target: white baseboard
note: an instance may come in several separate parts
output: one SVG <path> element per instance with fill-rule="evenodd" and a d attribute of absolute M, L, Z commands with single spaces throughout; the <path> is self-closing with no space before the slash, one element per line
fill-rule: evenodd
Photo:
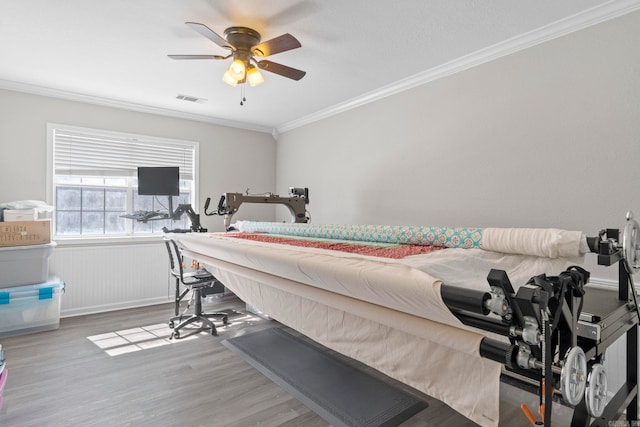
<path fill-rule="evenodd" d="M 65 310 L 61 310 L 61 318 L 70 317 L 113 311 L 147 306 L 168 303 L 174 301 L 166 297 L 157 297 L 148 299 L 133 301 L 129 301 L 112 304 L 98 305 L 85 307 L 81 307 Z"/>
<path fill-rule="evenodd" d="M 590 287 L 614 291 L 618 291 L 618 281 L 616 280 L 597 278 L 591 278 L 587 286 Z M 635 284 L 636 294 L 640 294 L 640 285 Z"/>

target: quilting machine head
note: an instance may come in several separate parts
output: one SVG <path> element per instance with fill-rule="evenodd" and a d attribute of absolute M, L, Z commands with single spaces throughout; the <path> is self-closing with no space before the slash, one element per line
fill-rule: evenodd
<path fill-rule="evenodd" d="M 210 198 L 207 198 L 204 208 L 204 212 L 206 216 L 217 215 L 224 215 L 224 226 L 227 231 L 231 230 L 231 219 L 243 203 L 280 204 L 286 206 L 289 210 L 291 214 L 291 222 L 301 223 L 305 223 L 309 222 L 309 217 L 307 213 L 306 206 L 309 202 L 309 192 L 308 188 L 289 187 L 288 196 L 281 196 L 270 193 L 256 195 L 252 195 L 247 192 L 243 193 L 224 193 L 221 197 L 216 211 L 209 213 L 207 212 L 210 202 Z"/>

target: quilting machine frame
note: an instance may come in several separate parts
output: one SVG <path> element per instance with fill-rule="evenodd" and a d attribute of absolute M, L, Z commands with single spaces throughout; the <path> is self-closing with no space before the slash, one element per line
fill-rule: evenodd
<path fill-rule="evenodd" d="M 609 426 L 625 411 L 628 422 L 638 421 L 638 326 L 640 319 L 640 309 L 637 303 L 633 277 L 640 269 L 640 228 L 629 212 L 622 237 L 618 229 L 603 229 L 597 237 L 587 238 L 589 249 L 596 254 L 598 264 L 604 266 L 618 265 L 618 290 L 616 298 L 610 292 L 584 287 L 589 281 L 589 272 L 579 267 L 572 267 L 557 276 L 540 275 L 532 278 L 515 292 L 505 271 L 492 269 L 487 278 L 490 288 L 487 292 L 466 289 L 442 284 L 441 291 L 443 301 L 463 324 L 507 337 L 509 342 L 487 337 L 483 338 L 480 347 L 481 356 L 504 364 L 504 376 L 519 385 L 536 385 L 540 403 L 539 418 L 523 403 L 522 408 L 532 424 L 551 426 L 552 404 L 561 395 L 564 403 L 574 408 L 571 426 Z M 606 374 L 602 363 L 607 349 L 621 336 L 626 336 L 626 381 L 609 401 Z"/>

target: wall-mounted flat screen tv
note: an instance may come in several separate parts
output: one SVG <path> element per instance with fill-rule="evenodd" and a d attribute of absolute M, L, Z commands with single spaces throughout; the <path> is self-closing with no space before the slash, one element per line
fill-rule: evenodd
<path fill-rule="evenodd" d="M 179 167 L 138 167 L 138 195 L 144 195 L 167 196 L 180 196 L 179 181 Z"/>

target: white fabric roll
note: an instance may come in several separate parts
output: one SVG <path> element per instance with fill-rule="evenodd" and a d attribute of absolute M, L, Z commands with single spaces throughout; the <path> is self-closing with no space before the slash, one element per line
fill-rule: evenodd
<path fill-rule="evenodd" d="M 483 249 L 501 253 L 530 255 L 551 258 L 582 258 L 586 252 L 586 238 L 581 231 L 570 231 L 555 229 L 504 228 L 485 228 L 480 246 Z"/>

